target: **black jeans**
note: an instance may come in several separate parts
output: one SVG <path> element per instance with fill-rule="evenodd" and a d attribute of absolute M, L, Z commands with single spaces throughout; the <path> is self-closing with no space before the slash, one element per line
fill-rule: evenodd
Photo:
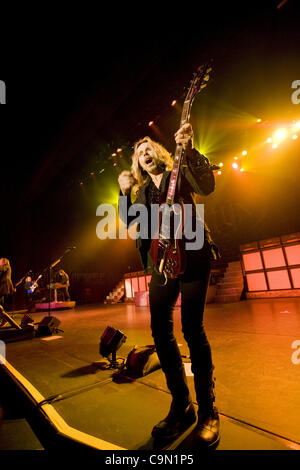
<path fill-rule="evenodd" d="M 181 312 L 182 330 L 190 351 L 192 373 L 196 375 L 207 376 L 211 374 L 213 368 L 210 344 L 207 339 L 203 324 L 203 317 L 208 286 L 210 278 L 210 260 L 208 247 L 204 245 L 203 249 L 197 252 L 193 251 L 187 252 L 187 264 L 185 272 L 176 279 L 169 279 L 166 285 L 162 286 L 164 278 L 155 271 L 153 272 L 149 291 L 152 333 L 162 368 L 166 376 L 168 386 L 174 398 L 178 396 L 179 400 L 187 396 L 188 392 L 181 356 L 176 339 L 173 332 L 173 312 L 178 296 L 181 291 Z"/>

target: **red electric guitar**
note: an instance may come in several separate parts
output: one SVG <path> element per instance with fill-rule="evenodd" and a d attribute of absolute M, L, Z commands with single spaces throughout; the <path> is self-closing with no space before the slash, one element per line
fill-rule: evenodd
<path fill-rule="evenodd" d="M 165 277 L 165 285 L 167 282 L 168 278 L 172 279 L 184 272 L 185 266 L 184 239 L 179 237 L 180 232 L 183 236 L 183 204 L 174 204 L 178 176 L 184 153 L 182 145 L 177 144 L 175 152 L 173 168 L 171 174 L 168 189 L 166 201 L 161 208 L 159 216 L 159 229 L 158 236 L 151 241 L 151 256 L 156 270 Z M 180 127 L 189 122 L 192 104 L 196 95 L 206 86 L 209 79 L 209 74 L 212 69 L 210 64 L 200 65 L 194 74 L 186 97 L 184 103 L 180 123 Z M 172 223 L 174 234 L 170 238 L 170 227 Z M 174 222 L 177 216 L 176 226 L 174 229 Z"/>

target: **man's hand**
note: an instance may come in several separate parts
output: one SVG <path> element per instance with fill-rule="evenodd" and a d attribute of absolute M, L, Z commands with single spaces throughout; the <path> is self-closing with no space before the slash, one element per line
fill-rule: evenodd
<path fill-rule="evenodd" d="M 129 171 L 124 171 L 119 175 L 118 180 L 119 184 L 123 195 L 125 196 L 130 194 L 131 190 L 132 187 L 135 181 L 133 176 L 131 172 Z"/>
<path fill-rule="evenodd" d="M 187 123 L 186 123 L 174 134 L 175 138 L 176 144 L 181 144 L 183 148 L 184 151 L 192 150 L 193 146 L 193 130 L 191 124 Z"/>

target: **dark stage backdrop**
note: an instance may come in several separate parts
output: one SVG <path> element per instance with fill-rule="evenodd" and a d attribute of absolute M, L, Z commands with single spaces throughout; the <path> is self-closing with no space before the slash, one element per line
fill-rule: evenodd
<path fill-rule="evenodd" d="M 77 246 L 63 258 L 61 265 L 73 278 L 72 297 L 79 301 L 93 300 L 101 302 L 125 272 L 141 270 L 134 241 L 100 240 L 96 238 L 96 209 L 99 204 L 108 202 L 116 204 L 118 192 L 117 177 L 121 170 L 130 167 L 133 141 L 147 134 L 160 141 L 173 153 L 174 147 L 173 135 L 179 125 L 180 107 L 193 72 L 205 59 L 213 58 L 213 75 L 208 87 L 195 101 L 192 112 L 196 146 L 215 163 L 225 161 L 222 176 L 216 176 L 216 191 L 206 198 L 198 197 L 198 202 L 205 203 L 205 218 L 225 259 L 236 259 L 240 244 L 300 230 L 298 211 L 300 197 L 297 173 L 299 154 L 299 143 L 284 145 L 268 158 L 260 143 L 275 129 L 294 119 L 300 121 L 300 106 L 291 102 L 291 83 L 300 78 L 299 21 L 295 2 L 288 0 L 278 9 L 279 2 L 253 2 L 236 7 L 227 2 L 223 12 L 220 5 L 212 12 L 204 12 L 199 4 L 179 33 L 172 12 L 150 11 L 143 19 L 143 27 L 125 15 L 109 13 L 101 23 L 93 27 L 89 18 L 88 35 L 78 34 L 78 28 L 64 24 L 47 34 L 47 27 L 41 24 L 38 33 L 21 35 L 17 47 L 3 53 L 0 79 L 7 84 L 7 105 L 1 107 L 1 255 L 11 260 L 14 282 L 30 269 L 37 275 L 70 246 Z M 248 168 L 243 176 L 231 170 L 232 157 L 244 148 L 252 149 L 247 159 Z M 113 167 L 112 153 L 120 146 L 124 149 L 123 160 L 118 159 L 118 167 Z M 262 126 L 256 129 L 254 124 L 257 117 L 262 117 Z M 146 124 L 152 119 L 159 124 L 150 129 Z M 178 101 L 178 108 L 169 106 L 174 98 Z"/>

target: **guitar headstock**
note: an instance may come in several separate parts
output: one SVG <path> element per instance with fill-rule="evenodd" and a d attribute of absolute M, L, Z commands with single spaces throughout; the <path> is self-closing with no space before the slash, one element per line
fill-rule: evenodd
<path fill-rule="evenodd" d="M 193 77 L 186 97 L 186 101 L 192 101 L 199 92 L 207 86 L 207 82 L 209 81 L 212 68 L 211 63 L 205 63 L 197 68 L 196 72 L 193 75 Z"/>

